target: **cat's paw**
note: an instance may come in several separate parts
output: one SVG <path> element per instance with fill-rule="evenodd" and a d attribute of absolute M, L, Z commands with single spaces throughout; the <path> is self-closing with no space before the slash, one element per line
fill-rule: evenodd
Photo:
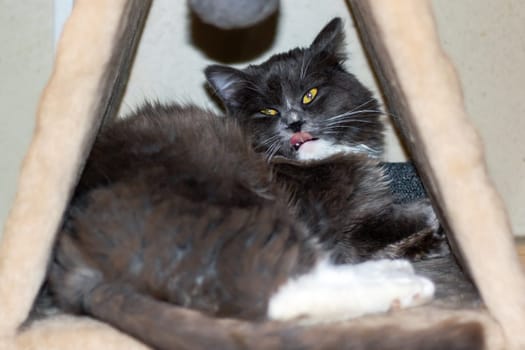
<path fill-rule="evenodd" d="M 392 309 L 398 309 L 411 307 L 421 305 L 432 300 L 435 289 L 434 284 L 427 278 L 417 275 L 411 263 L 406 260 L 397 259 L 395 260 L 384 259 L 382 260 L 370 261 L 359 264 L 353 266 L 356 274 L 356 284 L 354 292 L 361 303 L 363 313 L 373 313 L 386 311 Z"/>
<path fill-rule="evenodd" d="M 101 272 L 89 266 L 84 260 L 82 255 L 68 236 L 64 235 L 59 240 L 54 258 L 50 266 L 48 278 L 50 288 L 55 300 L 60 307 L 64 310 L 77 313 L 83 311 L 85 297 L 97 286 L 104 280 Z"/>
<path fill-rule="evenodd" d="M 422 305 L 432 300 L 435 290 L 434 285 L 429 279 L 415 274 L 414 270 L 409 262 L 402 260 L 377 260 L 354 265 L 332 265 L 328 263 L 321 263 L 314 270 L 296 279 L 287 281 L 270 300 L 268 314 L 270 318 L 282 320 L 298 319 L 302 318 L 304 322 L 322 322 L 342 320 L 358 317 L 364 315 L 385 312 L 392 310 Z"/>
<path fill-rule="evenodd" d="M 368 277 L 375 276 L 383 276 L 386 274 L 404 273 L 409 274 L 414 274 L 414 268 L 412 264 L 407 260 L 401 259 L 383 259 L 379 260 L 372 260 L 357 264 L 353 265 L 352 266 L 355 273 L 362 274 Z"/>
<path fill-rule="evenodd" d="M 369 295 L 373 302 L 384 307 L 388 304 L 388 310 L 407 308 L 422 305 L 432 300 L 435 290 L 433 282 L 426 278 L 415 274 L 411 264 L 410 265 L 411 271 L 406 269 L 400 270 L 395 266 L 385 269 L 385 273 L 382 277 L 386 279 L 382 289 L 376 293 Z M 409 263 L 403 260 L 381 260 L 380 263 L 388 265 L 392 262 L 403 261 Z M 373 291 L 377 283 L 373 281 L 370 286 Z M 364 286 L 368 285 L 365 281 Z"/>

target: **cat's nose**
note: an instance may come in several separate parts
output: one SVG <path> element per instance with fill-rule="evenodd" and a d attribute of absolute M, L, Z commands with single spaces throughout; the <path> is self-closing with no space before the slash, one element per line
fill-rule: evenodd
<path fill-rule="evenodd" d="M 301 128 L 304 123 L 302 120 L 298 120 L 287 124 L 287 129 L 289 129 L 293 132 L 297 132 L 301 131 Z"/>
<path fill-rule="evenodd" d="M 298 112 L 294 110 L 287 114 L 285 121 L 287 129 L 291 129 L 293 132 L 297 132 L 301 131 L 301 127 L 304 123 L 303 119 L 300 116 Z"/>

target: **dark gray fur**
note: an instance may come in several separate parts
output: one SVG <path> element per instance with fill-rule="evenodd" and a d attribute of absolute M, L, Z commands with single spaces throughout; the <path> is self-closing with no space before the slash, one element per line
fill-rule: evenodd
<path fill-rule="evenodd" d="M 309 47 L 274 56 L 264 63 L 241 70 L 214 65 L 206 70 L 207 76 L 227 108 L 228 118 L 191 106 L 147 104 L 132 115 L 107 127 L 96 141 L 59 235 L 49 273 L 49 287 L 60 308 L 68 312 L 85 313 L 100 318 L 156 347 L 203 349 L 213 342 L 223 349 L 255 348 L 259 336 L 280 348 L 292 340 L 300 348 L 315 349 L 316 341 L 297 339 L 293 329 L 246 338 L 246 327 L 231 333 L 216 325 L 211 317 L 228 317 L 252 321 L 265 319 L 269 297 L 288 279 L 308 272 L 321 257 L 328 255 L 337 263 L 353 263 L 373 258 L 402 257 L 423 260 L 440 252 L 444 243 L 429 203 L 425 201 L 407 204 L 395 203 L 377 156 L 383 149 L 382 130 L 377 101 L 342 65 L 342 23 L 337 19 L 328 24 Z M 306 130 L 316 137 L 351 146 L 364 145 L 361 152 L 333 156 L 319 161 L 299 162 L 290 141 L 291 134 Z M 455 336 L 463 344 L 481 342 L 479 326 L 471 325 L 470 330 Z M 320 89 L 315 101 L 306 107 L 297 102 L 312 86 Z M 361 344 L 373 344 L 354 349 L 377 348 L 383 337 L 366 333 Z M 267 118 L 258 112 L 269 107 L 280 110 L 279 118 Z M 328 117 L 346 113 L 334 129 L 325 124 Z M 433 349 L 417 341 L 413 349 Z M 276 135 L 276 147 L 265 142 Z M 290 117 L 292 112 L 300 116 L 300 121 Z M 163 319 L 156 310 L 163 310 Z"/>

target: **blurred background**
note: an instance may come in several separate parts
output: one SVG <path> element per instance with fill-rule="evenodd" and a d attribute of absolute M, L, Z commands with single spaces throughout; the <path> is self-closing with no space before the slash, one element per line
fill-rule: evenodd
<path fill-rule="evenodd" d="M 347 68 L 353 72 L 380 97 L 374 79 L 360 45 L 345 0 L 281 0 L 280 12 L 249 30 L 220 31 L 203 23 L 189 12 L 185 1 L 155 0 L 140 44 L 121 112 L 126 114 L 147 98 L 165 101 L 193 102 L 211 108 L 218 108 L 206 90 L 203 68 L 210 63 L 217 62 L 240 67 L 262 61 L 272 54 L 299 46 L 308 46 L 321 28 L 334 16 L 344 17 L 349 56 Z M 490 173 L 509 210 L 513 229 L 516 235 L 525 236 L 525 73 L 525 2 L 520 0 L 464 0 L 460 1 L 432 0 L 442 44 L 458 68 L 464 89 L 466 107 L 483 139 Z M 0 0 L 0 225 L 3 225 L 15 192 L 17 175 L 34 128 L 34 116 L 41 92 L 51 72 L 56 38 L 72 5 L 72 0 Z M 386 161 L 405 161 L 406 157 L 393 129 L 388 129 Z"/>

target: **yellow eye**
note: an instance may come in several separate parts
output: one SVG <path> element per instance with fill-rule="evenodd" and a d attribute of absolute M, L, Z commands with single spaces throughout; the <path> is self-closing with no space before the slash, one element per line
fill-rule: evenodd
<path fill-rule="evenodd" d="M 317 94 L 318 90 L 317 88 L 312 88 L 303 96 L 302 103 L 304 104 L 308 104 L 312 102 L 315 98 Z"/>
<path fill-rule="evenodd" d="M 264 108 L 266 109 L 263 109 L 259 112 L 261 113 L 268 116 L 276 116 L 279 112 L 277 110 L 269 108 Z"/>

